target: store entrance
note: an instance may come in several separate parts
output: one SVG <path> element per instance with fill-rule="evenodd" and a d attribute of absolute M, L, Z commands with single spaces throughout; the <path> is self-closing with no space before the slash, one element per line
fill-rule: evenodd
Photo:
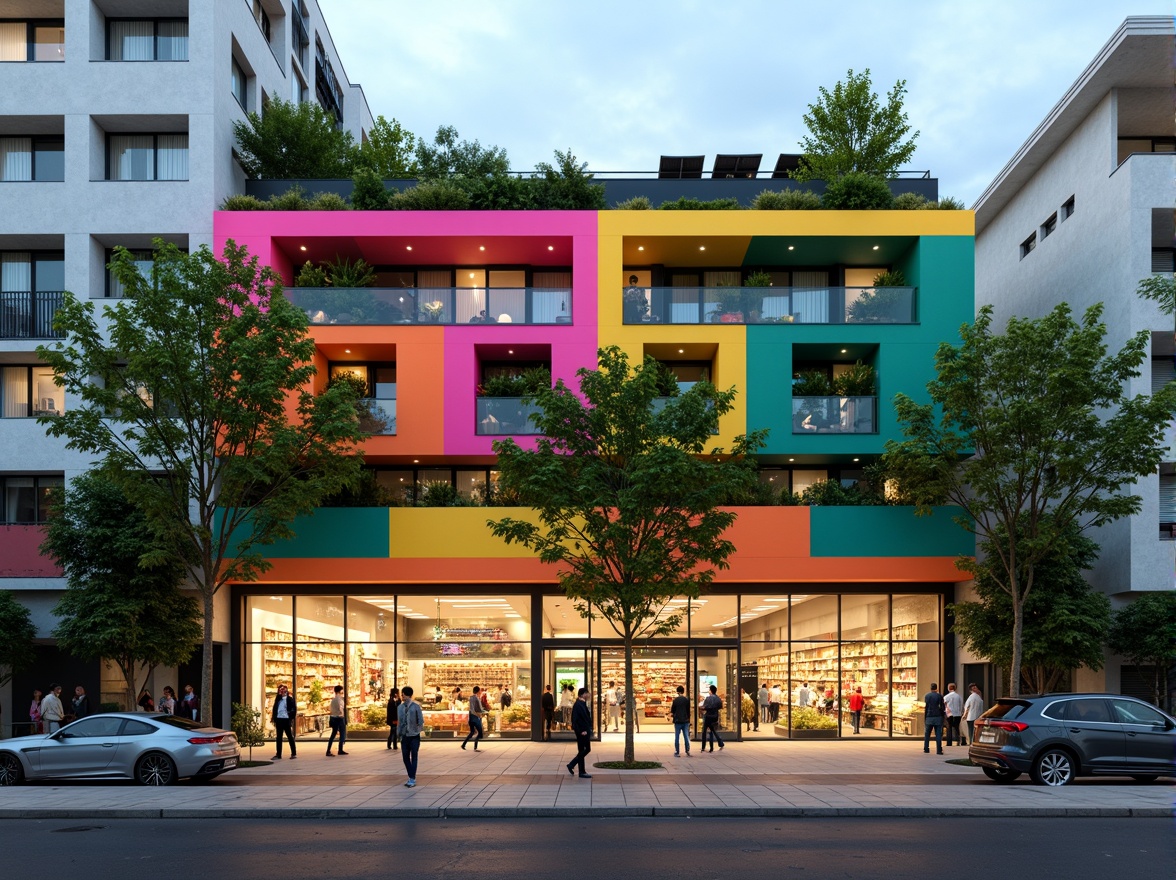
<path fill-rule="evenodd" d="M 626 716 L 624 705 L 627 698 L 633 707 L 635 734 L 672 732 L 673 727 L 669 712 L 677 687 L 682 686 L 690 697 L 689 651 L 684 648 L 633 648 L 633 693 L 625 694 L 625 679 L 624 649 L 620 647 L 599 648 L 600 681 L 596 689 L 594 710 L 599 720 L 598 728 L 606 736 L 624 733 Z"/>

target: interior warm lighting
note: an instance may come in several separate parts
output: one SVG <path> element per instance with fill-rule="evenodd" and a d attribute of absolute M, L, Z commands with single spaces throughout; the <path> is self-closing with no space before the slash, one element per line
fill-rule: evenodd
<path fill-rule="evenodd" d="M 475 278 L 475 274 L 473 273 L 469 273 L 469 277 L 470 279 L 474 279 Z"/>
<path fill-rule="evenodd" d="M 876 246 L 873 246 L 872 250 L 876 251 L 879 250 L 879 246 L 878 245 L 874 245 Z"/>
<path fill-rule="evenodd" d="M 410 245 L 406 246 L 406 248 L 407 251 L 412 251 L 413 249 L 414 248 Z"/>
<path fill-rule="evenodd" d="M 351 352 L 352 351 L 348 348 L 349 349 L 344 349 L 344 353 L 350 354 Z"/>
<path fill-rule="evenodd" d="M 789 458 L 788 460 L 789 462 L 793 462 L 796 460 L 793 458 Z"/>
<path fill-rule="evenodd" d="M 513 351 L 508 349 L 508 354 L 513 355 L 514 352 Z"/>
<path fill-rule="evenodd" d="M 548 251 L 553 251 L 555 247 L 550 245 L 547 247 Z"/>
<path fill-rule="evenodd" d="M 855 462 L 859 462 L 860 460 L 860 459 L 855 457 L 855 458 L 852 459 L 854 463 Z"/>
<path fill-rule="evenodd" d="M 479 250 L 484 252 L 485 250 L 485 246 L 479 246 Z"/>
<path fill-rule="evenodd" d="M 679 349 L 678 352 L 680 354 L 684 354 L 684 349 Z"/>
<path fill-rule="evenodd" d="M 638 246 L 637 250 L 640 251 L 644 251 L 644 246 Z"/>
<path fill-rule="evenodd" d="M 300 246 L 300 250 L 303 252 L 305 252 L 307 251 L 307 247 L 305 246 Z"/>
<path fill-rule="evenodd" d="M 842 349 L 839 351 L 843 354 L 847 353 L 847 349 Z"/>
<path fill-rule="evenodd" d="M 789 245 L 787 249 L 790 251 L 792 251 L 794 250 L 794 246 Z"/>
<path fill-rule="evenodd" d="M 699 249 L 701 251 L 705 251 L 705 246 L 701 246 L 700 244 Z"/>
<path fill-rule="evenodd" d="M 419 459 L 413 459 L 413 463 L 415 464 L 419 463 Z"/>

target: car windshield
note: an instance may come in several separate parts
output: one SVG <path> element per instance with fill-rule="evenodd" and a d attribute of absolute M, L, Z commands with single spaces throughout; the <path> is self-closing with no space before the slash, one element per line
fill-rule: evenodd
<path fill-rule="evenodd" d="M 993 706 L 983 713 L 982 718 L 989 719 L 1007 719 L 1011 720 L 1017 718 L 1029 705 L 1018 701 L 1011 701 L 999 700 Z"/>
<path fill-rule="evenodd" d="M 152 721 L 159 723 L 176 727 L 185 730 L 195 730 L 202 729 L 201 725 L 192 721 L 179 716 L 164 714 L 150 717 Z"/>

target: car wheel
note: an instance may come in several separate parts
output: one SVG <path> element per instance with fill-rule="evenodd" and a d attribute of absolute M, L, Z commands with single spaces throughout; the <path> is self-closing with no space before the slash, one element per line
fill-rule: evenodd
<path fill-rule="evenodd" d="M 1074 760 L 1068 752 L 1060 749 L 1048 749 L 1039 755 L 1032 764 L 1031 777 L 1036 784 L 1056 787 L 1067 785 L 1073 780 L 1075 772 Z"/>
<path fill-rule="evenodd" d="M 23 781 L 23 768 L 18 758 L 14 755 L 10 753 L 0 754 L 0 786 L 9 786 L 16 785 Z"/>
<path fill-rule="evenodd" d="M 1158 774 L 1132 774 L 1131 778 L 1139 782 L 1148 783 L 1154 782 L 1155 780 L 1159 778 Z"/>
<path fill-rule="evenodd" d="M 135 781 L 142 785 L 161 786 L 173 784 L 177 778 L 177 773 L 175 765 L 169 757 L 160 753 L 150 753 L 140 760 L 135 769 Z"/>
<path fill-rule="evenodd" d="M 1022 776 L 1021 772 L 1008 769 L 984 766 L 982 769 L 984 773 L 990 780 L 1000 783 L 1010 783 Z"/>

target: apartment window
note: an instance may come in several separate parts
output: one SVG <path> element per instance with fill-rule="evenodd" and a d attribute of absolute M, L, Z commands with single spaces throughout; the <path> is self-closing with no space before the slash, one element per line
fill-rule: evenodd
<path fill-rule="evenodd" d="M 0 255 L 0 292 L 51 291 L 58 292 L 64 290 L 64 253 L 60 251 L 32 252 L 28 251 L 2 251 Z"/>
<path fill-rule="evenodd" d="M 1170 153 L 1176 151 L 1176 138 L 1169 136 L 1150 137 L 1146 136 L 1119 138 L 1118 142 L 1117 159 L 1120 164 L 1135 153 Z"/>
<path fill-rule="evenodd" d="M 1071 216 L 1073 215 L 1075 208 L 1075 197 L 1072 195 L 1061 207 L 1061 218 L 1063 222 Z"/>
<path fill-rule="evenodd" d="M 145 19 L 123 20 L 107 21 L 107 61 L 188 61 L 189 22 L 185 19 Z"/>
<path fill-rule="evenodd" d="M 8 476 L 0 477 L 0 490 L 4 499 L 3 520 L 4 524 L 39 524 L 47 521 L 49 507 L 49 494 L 52 489 L 62 487 L 64 483 L 63 477 L 59 475 L 29 475 L 25 476 Z"/>
<path fill-rule="evenodd" d="M 1037 234 L 1033 232 L 1020 246 L 1020 258 L 1023 259 L 1034 250 L 1037 244 Z"/>
<path fill-rule="evenodd" d="M 232 72 L 231 84 L 232 92 L 238 103 L 243 110 L 248 110 L 247 99 L 247 90 L 248 78 L 236 58 L 232 58 L 231 62 L 232 68 Z"/>
<path fill-rule="evenodd" d="M 1040 227 L 1040 236 L 1043 241 L 1046 238 L 1055 231 L 1057 224 L 1057 213 L 1055 212 Z"/>
<path fill-rule="evenodd" d="M 293 103 L 298 104 L 306 102 L 308 97 L 308 90 L 300 75 L 296 71 L 292 71 L 291 80 L 291 99 Z"/>
<path fill-rule="evenodd" d="M 0 137 L 0 181 L 64 181 L 64 139 L 59 136 L 41 137 Z"/>
<path fill-rule="evenodd" d="M 1172 248 L 1153 248 L 1151 254 L 1151 272 L 1169 274 L 1176 271 L 1176 249 Z"/>
<path fill-rule="evenodd" d="M 108 180 L 188 180 L 188 160 L 189 136 L 185 133 L 170 133 L 166 134 L 108 135 Z"/>
<path fill-rule="evenodd" d="M 1176 538 L 1176 475 L 1173 471 L 1173 465 L 1162 465 L 1159 480 L 1159 515 L 1160 539 L 1165 540 L 1171 540 Z"/>
<path fill-rule="evenodd" d="M 43 415 L 58 415 L 64 412 L 64 390 L 54 384 L 52 367 L 19 365 L 0 367 L 0 418 L 24 418 Z"/>
<path fill-rule="evenodd" d="M 0 21 L 0 62 L 26 61 L 41 62 L 64 62 L 64 20 L 32 21 L 10 21 Z"/>
<path fill-rule="evenodd" d="M 149 249 L 128 249 L 135 266 L 143 277 L 148 280 L 152 279 L 154 266 L 153 251 Z M 125 294 L 125 290 L 112 271 L 108 268 L 106 274 L 106 288 L 105 295 L 109 298 L 122 298 Z M 114 256 L 113 249 L 107 249 L 105 253 L 105 260 L 108 267 Z"/>

